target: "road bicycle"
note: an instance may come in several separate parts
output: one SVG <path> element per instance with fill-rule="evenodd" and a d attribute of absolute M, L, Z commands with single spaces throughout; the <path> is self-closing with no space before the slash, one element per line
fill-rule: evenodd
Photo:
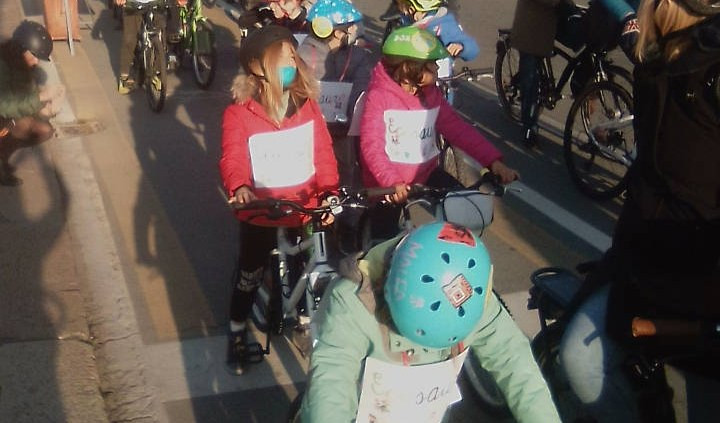
<path fill-rule="evenodd" d="M 179 7 L 181 41 L 175 45 L 176 52 L 179 59 L 186 55 L 190 55 L 193 71 L 194 80 L 200 89 L 208 89 L 214 80 L 217 68 L 217 56 L 214 32 L 210 21 L 203 15 L 202 6 L 203 0 L 191 0 L 185 5 Z"/>
<path fill-rule="evenodd" d="M 243 204 L 233 204 L 234 208 L 242 210 L 256 210 L 258 214 L 273 219 L 294 215 L 310 217 L 308 237 L 290 237 L 288 228 L 277 227 L 277 246 L 269 255 L 262 283 L 256 295 L 252 310 L 252 318 L 257 328 L 266 334 L 264 344 L 251 344 L 248 349 L 250 355 L 259 356 L 270 354 L 270 340 L 272 335 L 285 334 L 287 328 L 293 329 L 289 337 L 304 356 L 308 356 L 311 350 L 316 331 L 312 319 L 327 285 L 337 274 L 336 257 L 328 240 L 329 236 L 328 227 L 321 225 L 323 216 L 331 214 L 337 217 L 346 210 L 366 207 L 367 202 L 374 198 L 390 193 L 390 189 L 370 189 L 353 192 L 342 186 L 339 195 L 329 197 L 327 206 L 307 208 L 293 201 L 274 199 L 262 199 Z"/>
<path fill-rule="evenodd" d="M 125 7 L 134 9 L 142 14 L 142 22 L 138 33 L 134 64 L 138 75 L 137 79 L 144 87 L 150 109 L 155 112 L 160 112 L 164 105 L 167 89 L 167 55 L 165 47 L 165 37 L 163 25 L 159 22 L 164 18 L 160 16 L 166 13 L 165 0 L 154 0 L 147 2 L 128 1 Z"/>
<path fill-rule="evenodd" d="M 717 355 L 720 347 L 720 325 L 716 322 L 705 322 L 677 319 L 653 319 L 637 316 L 632 321 L 632 333 L 635 338 L 661 342 L 671 348 L 672 353 L 668 355 L 655 355 L 639 350 L 628 353 L 624 368 L 630 381 L 653 404 L 647 411 L 653 416 L 645 416 L 646 420 L 656 422 L 675 421 L 665 378 L 664 365 L 678 359 L 693 359 L 700 351 Z M 574 313 L 571 305 L 583 282 L 576 274 L 566 269 L 554 267 L 547 267 L 536 270 L 530 277 L 532 284 L 529 293 L 528 310 L 537 310 L 541 329 L 531 342 L 532 351 L 549 386 L 563 421 L 570 422 L 591 421 L 583 410 L 581 404 L 560 367 L 559 357 L 561 340 Z M 578 270 L 582 275 L 592 270 L 594 263 L 585 263 L 578 266 Z M 703 346 L 694 351 L 690 351 L 693 345 Z"/>
<path fill-rule="evenodd" d="M 569 80 L 576 95 L 567 118 L 564 131 L 564 157 L 571 179 L 581 192 L 596 200 L 611 199 L 625 190 L 627 170 L 635 157 L 635 142 L 632 124 L 632 97 L 626 87 L 632 87 L 632 77 L 629 71 L 612 63 L 606 56 L 606 51 L 597 52 L 588 46 L 582 46 L 577 54 L 570 53 L 556 44 L 551 57 L 544 58 L 538 65 L 539 80 L 538 114 L 541 108 L 554 109 L 558 101 L 566 97 L 561 93 Z M 510 30 L 500 29 L 495 70 L 495 83 L 501 107 L 512 120 L 520 123 L 519 52 L 512 47 Z M 567 63 L 556 83 L 551 61 L 556 55 L 562 57 Z"/>
<path fill-rule="evenodd" d="M 632 75 L 628 70 L 613 64 L 611 60 L 607 58 L 607 51 L 596 51 L 588 46 L 582 46 L 578 52 L 570 52 L 556 43 L 550 56 L 538 62 L 539 85 L 538 90 L 538 113 L 542 108 L 553 110 L 559 100 L 566 98 L 562 93 L 567 83 L 571 82 L 572 91 L 581 91 L 586 82 L 597 81 L 610 81 L 629 88 L 632 84 Z M 497 93 L 501 108 L 513 121 L 520 122 L 520 105 L 521 93 L 519 87 L 519 64 L 520 52 L 512 46 L 511 29 L 499 29 L 496 47 L 496 60 L 494 70 L 494 75 Z M 559 56 L 566 62 L 559 79 L 555 78 L 552 63 L 552 59 Z"/>

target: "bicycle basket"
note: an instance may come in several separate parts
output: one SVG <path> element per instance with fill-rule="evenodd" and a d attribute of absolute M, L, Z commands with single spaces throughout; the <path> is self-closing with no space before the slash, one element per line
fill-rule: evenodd
<path fill-rule="evenodd" d="M 446 221 L 466 227 L 476 233 L 481 231 L 491 223 L 493 218 L 493 214 L 494 200 L 492 195 L 483 194 L 476 191 L 456 191 L 447 194 L 439 206 L 440 217 Z"/>

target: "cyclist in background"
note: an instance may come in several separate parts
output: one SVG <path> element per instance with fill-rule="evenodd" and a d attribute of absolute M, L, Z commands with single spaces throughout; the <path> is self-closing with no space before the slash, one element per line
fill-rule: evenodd
<path fill-rule="evenodd" d="M 307 207 L 315 207 L 338 188 L 337 164 L 333 154 L 332 143 L 319 106 L 315 99 L 317 95 L 316 83 L 303 61 L 297 56 L 293 35 L 287 28 L 271 25 L 250 34 L 240 50 L 240 61 L 245 73 L 237 77 L 233 85 L 234 103 L 227 107 L 223 116 L 222 153 L 219 165 L 223 183 L 232 203 L 244 203 L 260 198 L 271 197 L 296 201 Z M 304 220 L 295 216 L 274 220 L 263 217 L 255 217 L 253 211 L 237 211 L 236 216 L 240 221 L 240 245 L 238 270 L 231 299 L 227 363 L 231 371 L 241 375 L 248 363 L 258 356 L 247 349 L 247 333 L 246 324 L 269 252 L 275 247 L 277 226 L 297 228 L 296 235 L 300 234 Z M 328 224 L 332 223 L 332 216 L 328 216 L 324 222 Z"/>
<path fill-rule="evenodd" d="M 120 50 L 118 92 L 123 95 L 129 94 L 136 87 L 136 82 L 134 77 L 131 72 L 135 55 L 135 49 L 138 43 L 138 36 L 142 23 L 142 12 L 128 6 L 129 4 L 136 3 L 140 4 L 152 2 L 154 0 L 114 0 L 115 4 L 122 9 L 122 28 L 123 32 Z M 159 27 L 163 28 L 167 27 L 166 41 L 172 43 L 176 43 L 180 41 L 180 17 L 178 7 L 187 4 L 187 0 L 167 0 L 169 19 L 169 23 L 162 12 L 156 15 L 157 22 Z M 173 54 L 169 59 L 168 63 L 171 67 L 177 65 L 177 59 Z"/>
<path fill-rule="evenodd" d="M 399 10 L 407 19 L 406 25 L 411 24 L 420 28 L 426 29 L 436 35 L 448 51 L 451 57 L 458 57 L 466 61 L 470 61 L 476 58 L 479 53 L 479 46 L 473 37 L 465 33 L 452 12 L 445 6 L 445 2 L 441 0 L 396 0 Z"/>
<path fill-rule="evenodd" d="M 631 335 L 631 321 L 634 316 L 667 319 L 716 322 L 720 320 L 720 209 L 720 46 L 720 3 L 716 0 L 643 0 L 638 13 L 640 31 L 636 51 L 640 62 L 634 73 L 634 121 L 638 148 L 637 157 L 629 172 L 628 194 L 616 226 L 612 244 L 592 278 L 588 278 L 583 293 L 593 293 L 582 304 L 569 324 L 560 346 L 560 361 L 574 391 L 599 423 L 654 422 L 675 421 L 672 410 L 659 417 L 654 413 L 666 410 L 671 393 L 665 392 L 656 397 L 639 397 L 643 390 L 635 390 L 626 370 L 625 359 L 636 350 L 661 357 L 669 348 L 656 344 L 641 344 Z M 689 408 L 690 422 L 715 422 L 720 414 L 720 368 L 717 353 L 705 355 L 688 339 L 686 346 L 675 352 L 692 358 L 674 365 L 685 371 L 689 405 L 700 405 L 695 409 Z M 704 346 L 710 345 L 709 338 L 696 341 Z M 691 399 L 693 394 L 702 398 L 697 401 Z"/>
<path fill-rule="evenodd" d="M 554 423 L 560 420 L 549 391 L 533 357 L 527 337 L 522 333 L 492 291 L 492 267 L 489 255 L 481 240 L 465 228 L 444 222 L 424 225 L 403 236 L 379 244 L 358 260 L 354 257 L 347 259 L 342 276 L 327 288 L 315 318 L 318 323 L 318 339 L 311 355 L 308 386 L 301 409 L 303 423 L 367 421 L 389 422 L 441 421 L 448 406 L 461 399 L 456 380 L 467 351 L 471 350 L 498 383 L 517 422 Z"/>
<path fill-rule="evenodd" d="M 334 145 L 339 164 L 342 185 L 353 185 L 349 175 L 355 174 L 352 168 L 356 167 L 355 147 L 346 138 L 349 123 L 353 116 L 354 107 L 361 93 L 367 89 L 372 69 L 376 61 L 371 52 L 355 43 L 358 35 L 358 23 L 362 21 L 362 14 L 347 0 L 318 0 L 308 13 L 310 33 L 298 48 L 298 54 L 309 67 L 317 80 L 352 83 L 352 87 L 347 102 L 347 109 L 342 111 L 348 119 L 345 123 L 327 124 L 334 138 Z"/>
<path fill-rule="evenodd" d="M 520 60 L 518 72 L 519 84 L 521 95 L 521 109 L 522 139 L 524 146 L 533 147 L 537 144 L 538 124 L 539 115 L 538 98 L 539 79 L 538 70 L 541 61 L 552 54 L 556 32 L 558 17 L 558 7 L 561 1 L 571 1 L 569 0 L 517 0 L 511 32 L 511 45 L 520 52 Z"/>
<path fill-rule="evenodd" d="M 9 162 L 11 156 L 19 148 L 37 145 L 47 140 L 53 135 L 54 131 L 49 119 L 59 111 L 59 102 L 64 95 L 63 86 L 51 88 L 45 87 L 41 89 L 37 81 L 36 69 L 40 60 L 48 60 L 53 48 L 51 37 L 45 27 L 37 23 L 25 20 L 15 30 L 11 38 L 0 44 L 0 185 L 9 186 L 21 185 L 22 180 L 15 176 L 13 167 Z"/>
<path fill-rule="evenodd" d="M 395 194 L 391 196 L 392 203 L 401 204 L 406 201 L 410 185 L 418 183 L 434 186 L 454 186 L 460 184 L 439 166 L 440 151 L 438 147 L 438 137 L 443 136 L 448 143 L 459 148 L 500 177 L 503 183 L 508 183 L 518 178 L 518 173 L 503 164 L 501 154 L 478 130 L 461 118 L 444 97 L 436 82 L 438 66 L 435 61 L 448 57 L 448 52 L 434 35 L 428 31 L 414 26 L 397 28 L 389 35 L 382 48 L 383 55 L 381 61 L 374 68 L 368 90 L 360 130 L 360 152 L 364 183 L 366 187 L 395 186 Z M 397 233 L 396 223 L 401 210 L 399 206 L 389 205 L 381 205 L 370 210 L 373 227 L 383 238 Z"/>
<path fill-rule="evenodd" d="M 307 12 L 301 0 L 270 0 L 268 1 L 260 1 L 237 18 L 232 17 L 240 27 L 251 31 L 268 25 L 273 24 L 285 27 L 289 29 L 294 33 L 304 33 L 308 31 L 306 19 Z"/>

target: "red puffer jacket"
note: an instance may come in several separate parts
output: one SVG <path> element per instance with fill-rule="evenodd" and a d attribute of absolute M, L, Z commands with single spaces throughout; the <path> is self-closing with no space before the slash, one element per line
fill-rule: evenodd
<path fill-rule="evenodd" d="M 258 198 L 281 198 L 299 202 L 308 208 L 319 205 L 319 196 L 336 190 L 338 185 L 337 163 L 333 153 L 332 142 L 319 106 L 314 100 L 307 100 L 292 116 L 284 118 L 279 126 L 267 115 L 263 107 L 254 100 L 250 99 L 227 107 L 223 115 L 222 154 L 219 165 L 225 189 L 230 196 L 243 185 L 250 187 Z M 306 220 L 295 215 L 278 220 L 270 220 L 254 211 L 237 211 L 236 217 L 260 226 L 301 226 Z"/>

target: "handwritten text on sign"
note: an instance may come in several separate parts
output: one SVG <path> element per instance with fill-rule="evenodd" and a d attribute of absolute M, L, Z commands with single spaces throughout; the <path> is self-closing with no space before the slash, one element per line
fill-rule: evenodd
<path fill-rule="evenodd" d="M 416 366 L 404 366 L 370 358 L 366 359 L 362 388 L 356 423 L 393 423 L 402 422 L 425 423 L 440 423 L 448 406 L 462 399 L 457 383 L 457 377 L 467 354 L 467 350 L 454 358 L 438 363 Z"/>
<path fill-rule="evenodd" d="M 352 83 L 342 82 L 337 82 L 321 81 L 320 84 L 321 91 L 319 99 L 319 103 L 326 122 L 332 123 L 337 121 L 339 116 L 347 119 L 347 110 L 350 95 L 352 88 Z"/>

